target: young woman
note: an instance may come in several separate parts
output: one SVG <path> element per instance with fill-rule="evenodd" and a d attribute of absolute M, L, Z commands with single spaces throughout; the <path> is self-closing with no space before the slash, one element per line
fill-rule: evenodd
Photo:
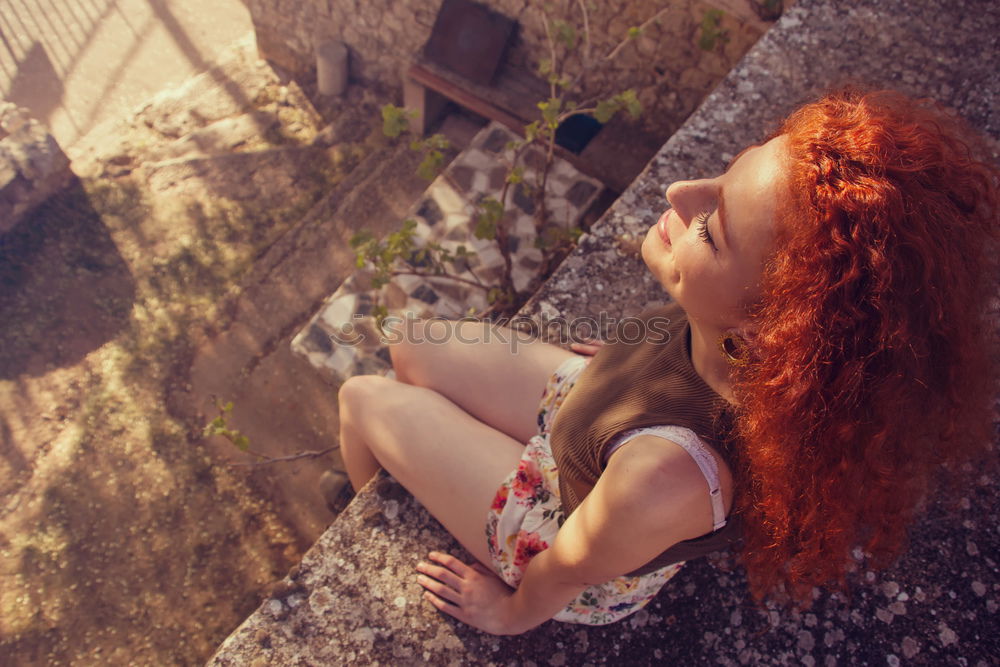
<path fill-rule="evenodd" d="M 426 599 L 437 608 L 489 633 L 515 635 L 550 619 L 596 624 L 611 622 L 642 607 L 686 560 L 726 546 L 741 535 L 740 553 L 756 597 L 779 591 L 804 600 L 814 585 L 842 586 L 852 567 L 851 549 L 861 545 L 883 566 L 902 551 L 908 524 L 940 471 L 985 450 L 990 440 L 993 397 L 993 327 L 986 309 L 994 296 L 997 240 L 997 170 L 972 158 L 958 123 L 932 106 L 894 94 L 845 91 L 830 95 L 793 113 L 771 140 L 743 151 L 717 178 L 675 183 L 667 189 L 668 210 L 650 227 L 641 254 L 674 303 L 643 314 L 644 336 L 570 351 L 538 341 L 511 348 L 509 335 L 484 323 L 423 322 L 391 349 L 397 379 L 369 376 L 351 377 L 340 391 L 341 445 L 349 477 L 357 490 L 382 466 L 410 491 L 478 561 L 470 564 L 437 552 L 416 566 Z"/>

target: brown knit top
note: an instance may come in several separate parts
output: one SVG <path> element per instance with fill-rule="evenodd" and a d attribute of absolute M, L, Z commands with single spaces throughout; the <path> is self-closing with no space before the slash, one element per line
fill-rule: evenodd
<path fill-rule="evenodd" d="M 690 358 L 690 331 L 686 315 L 678 305 L 673 303 L 646 311 L 637 318 L 620 322 L 616 340 L 605 345 L 582 372 L 556 415 L 550 438 L 552 452 L 557 465 L 562 505 L 567 518 L 595 485 L 604 468 L 604 450 L 615 435 L 632 428 L 661 425 L 673 425 L 689 428 L 717 451 L 732 469 L 732 444 L 729 437 L 731 418 L 728 403 L 711 389 L 695 371 Z M 723 528 L 701 537 L 674 545 L 631 575 L 644 574 L 676 562 L 687 560 L 726 548 L 739 536 L 738 519 L 731 514 Z"/>

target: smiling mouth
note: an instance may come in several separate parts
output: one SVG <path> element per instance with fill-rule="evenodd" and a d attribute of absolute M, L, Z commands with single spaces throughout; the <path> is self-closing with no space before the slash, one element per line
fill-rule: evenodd
<path fill-rule="evenodd" d="M 669 216 L 670 210 L 668 210 L 662 215 L 657 224 L 657 228 L 661 239 L 665 245 L 670 246 L 671 242 L 666 227 L 666 222 Z"/>

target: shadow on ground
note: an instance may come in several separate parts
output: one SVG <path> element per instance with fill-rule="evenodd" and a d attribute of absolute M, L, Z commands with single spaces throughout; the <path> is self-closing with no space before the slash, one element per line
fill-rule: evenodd
<path fill-rule="evenodd" d="M 135 285 L 128 267 L 97 212 L 93 208 L 81 183 L 77 180 L 70 188 L 44 205 L 31 219 L 0 238 L 0 338 L 4 343 L 0 350 L 0 379 L 12 379 L 22 375 L 38 376 L 54 368 L 75 365 L 90 352 L 114 337 L 127 326 L 135 293 Z"/>

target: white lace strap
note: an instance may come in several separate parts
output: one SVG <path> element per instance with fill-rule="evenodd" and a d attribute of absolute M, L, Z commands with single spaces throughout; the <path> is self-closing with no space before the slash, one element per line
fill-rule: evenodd
<path fill-rule="evenodd" d="M 691 430 L 681 426 L 654 426 L 634 429 L 630 430 L 614 442 L 612 448 L 608 449 L 607 457 L 613 451 L 639 435 L 653 435 L 667 439 L 681 446 L 693 459 L 700 469 L 708 484 L 713 514 L 713 530 L 717 531 L 726 525 L 725 511 L 720 487 L 718 465 L 716 459 L 710 452 L 704 442 Z"/>

